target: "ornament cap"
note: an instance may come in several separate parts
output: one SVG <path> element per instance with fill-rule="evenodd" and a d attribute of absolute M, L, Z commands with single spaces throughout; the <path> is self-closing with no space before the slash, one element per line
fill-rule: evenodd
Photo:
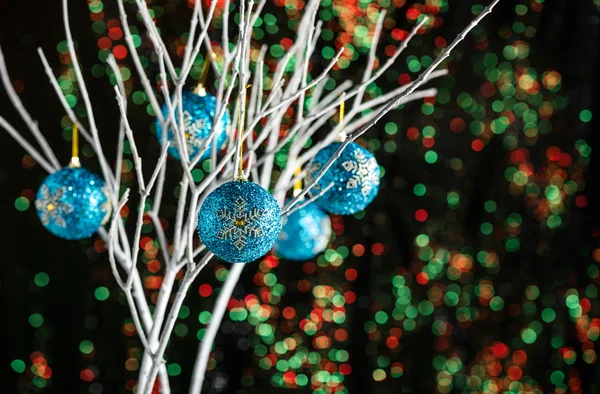
<path fill-rule="evenodd" d="M 81 166 L 80 160 L 79 157 L 72 157 L 70 162 L 69 164 L 69 168 L 80 168 Z"/>
<path fill-rule="evenodd" d="M 237 173 L 234 179 L 235 182 L 248 182 L 248 180 L 245 175 L 243 171 Z"/>
<path fill-rule="evenodd" d="M 194 89 L 194 93 L 199 96 L 201 97 L 205 97 L 207 93 L 207 92 L 203 83 L 199 83 Z"/>

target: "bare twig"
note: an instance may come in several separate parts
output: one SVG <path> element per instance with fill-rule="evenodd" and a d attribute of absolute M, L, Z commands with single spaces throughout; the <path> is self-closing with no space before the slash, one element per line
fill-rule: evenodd
<path fill-rule="evenodd" d="M 42 166 L 46 172 L 50 173 L 54 173 L 57 169 L 46 160 L 37 149 L 32 146 L 17 130 L 2 117 L 0 115 L 0 126 L 6 130 L 9 134 L 12 137 L 32 156 L 34 160 Z"/>
<path fill-rule="evenodd" d="M 61 169 L 61 167 L 54 153 L 48 144 L 45 138 L 40 131 L 38 125 L 37 121 L 34 120 L 24 106 L 16 92 L 9 77 L 1 47 L 0 48 L 0 76 L 5 89 L 11 102 L 38 142 L 45 155 L 45 157 L 55 170 Z"/>

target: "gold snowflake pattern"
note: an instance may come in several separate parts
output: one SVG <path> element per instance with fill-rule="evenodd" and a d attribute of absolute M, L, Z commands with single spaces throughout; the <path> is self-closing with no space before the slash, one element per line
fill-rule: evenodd
<path fill-rule="evenodd" d="M 235 202 L 233 211 L 227 208 L 217 209 L 217 217 L 223 223 L 217 234 L 216 238 L 220 240 L 233 240 L 233 245 L 240 251 L 246 246 L 248 237 L 258 238 L 265 236 L 264 231 L 257 222 L 264 216 L 265 211 L 257 208 L 248 210 L 246 201 L 240 195 Z"/>
<path fill-rule="evenodd" d="M 360 187 L 363 197 L 367 197 L 373 189 L 373 185 L 377 184 L 379 179 L 378 176 L 378 164 L 374 158 L 367 158 L 365 154 L 360 150 L 356 150 L 354 153 L 355 160 L 349 160 L 342 163 L 343 168 L 347 171 L 352 174 L 346 185 L 346 188 L 351 189 Z"/>
<path fill-rule="evenodd" d="M 202 130 L 206 128 L 207 122 L 206 118 L 194 119 L 190 113 L 187 110 L 183 112 L 184 120 L 184 134 L 186 141 L 187 148 L 189 153 L 192 153 L 200 149 L 205 140 L 204 138 L 200 138 L 196 135 L 195 135 L 198 130 Z M 177 148 L 177 139 L 173 138 L 171 142 L 172 147 Z M 194 136 L 194 139 L 189 137 Z"/>
<path fill-rule="evenodd" d="M 41 212 L 40 218 L 43 225 L 48 226 L 52 222 L 59 227 L 64 228 L 67 226 L 63 216 L 71 213 L 75 210 L 72 205 L 61 200 L 66 191 L 66 187 L 64 186 L 55 190 L 52 194 L 47 185 L 43 185 L 41 189 L 41 198 L 35 200 L 35 206 L 37 210 Z"/>
<path fill-rule="evenodd" d="M 378 174 L 378 164 L 374 158 L 367 158 L 365 154 L 359 150 L 354 151 L 354 160 L 349 160 L 342 163 L 342 167 L 351 174 L 351 175 L 346 184 L 346 189 L 352 189 L 360 187 L 362 196 L 367 197 L 373 189 L 374 185 L 378 184 L 379 179 Z M 307 169 L 307 179 L 309 180 L 313 179 L 322 167 L 322 163 L 312 163 Z M 321 189 L 321 185 L 318 183 L 312 187 L 317 192 Z"/>
<path fill-rule="evenodd" d="M 308 181 L 311 181 L 318 173 L 322 167 L 321 163 L 312 163 L 308 166 L 307 170 L 306 177 Z M 316 192 L 318 192 L 321 188 L 320 184 L 318 183 L 311 188 Z"/>

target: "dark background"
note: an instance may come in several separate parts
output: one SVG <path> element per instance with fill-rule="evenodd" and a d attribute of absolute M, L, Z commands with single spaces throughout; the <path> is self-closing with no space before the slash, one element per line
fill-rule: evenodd
<path fill-rule="evenodd" d="M 363 257 L 349 256 L 344 264 L 358 270 L 358 279 L 348 284 L 359 300 L 347 308 L 349 339 L 342 347 L 349 352 L 352 372 L 343 382 L 350 393 L 435 392 L 436 382 L 431 360 L 437 354 L 432 344 L 435 338 L 427 326 L 401 337 L 402 352 L 393 352 L 364 332 L 365 323 L 372 320 L 382 293 L 391 293 L 380 284 L 400 272 L 414 273 L 415 253 L 414 239 L 426 226 L 414 220 L 415 209 L 428 209 L 431 238 L 452 249 L 475 248 L 482 243 L 479 228 L 484 216 L 483 203 L 491 198 L 523 218 L 520 252 L 504 254 L 499 272 L 490 277 L 495 285 L 510 283 L 512 290 L 504 302 L 520 302 L 525 287 L 536 282 L 541 294 L 562 294 L 569 288 L 583 289 L 592 282 L 587 273 L 591 253 L 598 245 L 598 195 L 593 189 L 598 180 L 598 167 L 594 159 L 598 138 L 598 28 L 589 18 L 600 15 L 592 0 L 546 0 L 543 11 L 530 18 L 529 23 L 537 29 L 527 61 L 540 72 L 551 67 L 563 74 L 561 95 L 568 98 L 568 105 L 551 119 L 555 130 L 537 145 L 528 147 L 532 162 L 541 162 L 546 147 L 557 146 L 567 153 L 573 151 L 574 141 L 584 138 L 593 149 L 591 164 L 585 172 L 586 185 L 587 207 L 582 210 L 571 201 L 565 210 L 567 219 L 559 231 L 544 232 L 521 197 L 510 196 L 504 175 L 507 153 L 500 139 L 492 139 L 481 153 L 469 148 L 473 137 L 468 131 L 456 135 L 447 130 L 447 123 L 460 112 L 455 96 L 462 91 L 476 94 L 484 80 L 473 75 L 471 64 L 482 54 L 471 35 L 457 48 L 462 58 L 451 67 L 457 86 L 441 120 L 437 119 L 436 149 L 442 159 L 434 166 L 425 163 L 421 147 L 405 139 L 405 128 L 414 125 L 420 128 L 429 123 L 416 103 L 385 118 L 398 124 L 398 151 L 376 156 L 386 172 L 379 195 L 361 220 L 347 216 L 335 242 L 339 245 L 363 244 L 367 251 Z M 111 276 L 106 254 L 93 251 L 93 240 L 70 242 L 57 239 L 43 229 L 32 208 L 20 213 L 13 204 L 25 189 L 35 191 L 46 174 L 38 167 L 28 171 L 21 166 L 24 150 L 4 132 L 0 133 L 0 213 L 5 229 L 0 240 L 0 293 L 2 332 L 0 356 L 1 393 L 38 392 L 26 378 L 9 369 L 11 361 L 18 358 L 27 361 L 33 351 L 43 351 L 54 373 L 45 393 L 88 393 L 99 389 L 79 379 L 79 372 L 91 364 L 100 369 L 99 382 L 104 393 L 124 392 L 124 382 L 136 376 L 134 372 L 123 373 L 127 349 L 137 345 L 134 338 L 123 336 L 121 329 L 128 312 Z M 0 41 L 12 79 L 22 81 L 25 87 L 21 97 L 63 164 L 68 162 L 70 149 L 59 124 L 64 112 L 51 90 L 35 49 L 41 46 L 57 71 L 59 64 L 55 45 L 64 39 L 59 1 L 43 2 L 10 1 L 0 5 Z M 72 31 L 80 46 L 79 52 L 103 142 L 113 147 L 117 137 L 118 113 L 111 86 L 105 78 L 91 78 L 89 68 L 98 62 L 95 42 L 99 37 L 90 30 L 89 11 L 84 1 L 71 1 Z M 251 350 L 241 351 L 235 342 L 251 330 L 239 324 L 235 334 L 220 334 L 216 345 L 223 358 L 208 377 L 226 376 L 228 383 L 225 393 L 281 392 L 269 383 L 270 373 L 259 368 Z M 473 360 L 491 340 L 509 342 L 522 325 L 520 318 L 504 315 L 479 319 L 467 329 L 455 329 L 453 342 L 466 365 Z M 431 53 L 434 35 L 452 39 L 473 18 L 469 7 L 480 2 L 450 0 L 451 9 L 443 15 L 443 25 L 424 38 L 423 47 L 408 46 L 422 55 Z M 549 337 L 530 347 L 527 374 L 548 393 L 554 389 L 548 372 L 556 368 L 556 349 L 550 348 Z M 529 2 L 504 0 L 482 25 L 490 42 L 486 50 L 501 57 L 503 49 L 512 39 L 501 38 L 496 32 L 516 19 L 515 5 Z M 175 339 L 168 354 L 184 368 L 180 378 L 173 379 L 173 393 L 184 393 L 195 354 L 197 321 L 193 321 L 189 336 Z M 373 382 L 372 373 L 380 353 L 403 362 L 406 369 L 401 379 Z M 581 392 L 598 393 L 596 365 L 578 360 L 572 366 L 561 365 L 567 376 L 581 375 Z M 563 326 L 565 345 L 582 351 L 564 302 L 556 303 L 557 325 Z M 306 276 L 301 265 L 283 262 L 276 270 L 280 282 L 294 283 Z M 3 93 L 0 97 L 0 114 L 21 131 L 27 130 Z M 342 272 L 321 270 L 313 275 L 317 283 L 333 285 L 347 283 Z M 257 291 L 252 279 L 256 267 L 249 265 L 235 294 L 239 298 Z M 311 294 L 288 292 L 283 303 L 308 311 L 311 307 Z M 167 17 L 166 34 L 179 32 L 188 16 L 186 8 Z M 449 209 L 442 191 L 459 190 L 462 208 L 453 212 L 453 220 L 447 220 Z M 209 308 L 211 299 L 199 299 L 194 286 L 187 303 L 194 315 Z M 364 56 L 339 75 L 357 80 L 364 66 Z M 158 153 L 154 138 L 150 133 L 138 142 L 147 156 Z M 419 200 L 412 194 L 413 184 L 426 183 L 434 192 Z M 78 350 L 82 339 L 91 339 L 95 345 L 94 357 L 86 357 Z M 27 320 L 32 312 L 42 313 L 47 323 L 40 329 L 33 329 Z M 112 292 L 109 300 L 101 303 L 94 298 L 94 288 L 106 285 Z M 446 158 L 460 157 L 467 170 L 457 174 L 448 167 Z M 151 117 L 135 109 L 131 117 L 138 128 L 151 123 Z M 52 281 L 43 289 L 33 284 L 33 276 L 46 271 Z M 240 380 L 247 370 L 253 370 L 254 386 L 242 388 Z M 591 123 L 581 124 L 578 113 L 589 108 L 595 115 Z M 406 6 L 397 10 L 397 26 L 410 29 L 404 17 Z M 383 124 L 369 133 L 368 138 L 385 139 Z M 368 252 L 375 242 L 386 246 L 382 257 Z M 473 271 L 472 284 L 489 275 L 480 268 Z M 104 1 L 106 12 L 116 14 L 116 2 Z M 413 299 L 426 293 L 413 281 Z M 590 318 L 598 316 L 598 302 L 592 299 Z M 97 163 L 88 159 L 83 165 L 97 170 Z M 540 244 L 549 245 L 546 253 L 537 253 Z M 404 73 L 406 64 L 400 59 L 396 66 Z M 111 161 L 116 152 L 107 151 Z M 312 392 L 307 387 L 297 392 Z"/>

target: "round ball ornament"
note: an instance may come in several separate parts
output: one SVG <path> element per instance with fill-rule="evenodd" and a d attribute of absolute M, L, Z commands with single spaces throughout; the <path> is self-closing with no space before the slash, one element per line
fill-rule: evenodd
<path fill-rule="evenodd" d="M 295 261 L 305 261 L 313 258 L 324 251 L 329 243 L 332 232 L 332 227 L 330 218 L 325 212 L 314 203 L 309 204 L 293 212 L 283 219 L 282 229 L 275 247 L 276 252 L 284 259 Z"/>
<path fill-rule="evenodd" d="M 205 141 L 210 134 L 213 124 L 213 120 L 216 113 L 217 101 L 216 97 L 200 89 L 198 93 L 192 90 L 187 90 L 182 93 L 182 106 L 184 121 L 184 128 L 185 142 L 190 160 L 196 157 L 200 152 Z M 227 139 L 227 133 L 230 123 L 230 117 L 227 111 L 225 111 L 217 129 L 216 134 L 210 144 L 201 157 L 201 161 L 209 158 L 215 143 L 218 151 L 222 148 Z M 168 153 L 173 157 L 178 160 L 180 159 L 177 140 L 173 130 L 169 128 L 167 134 L 167 139 L 170 143 Z M 161 144 L 163 140 L 163 129 L 158 119 L 156 122 L 156 136 Z M 167 105 L 163 103 L 162 110 L 163 115 L 166 120 L 170 116 Z M 178 115 L 178 105 L 175 109 L 175 114 Z"/>
<path fill-rule="evenodd" d="M 311 190 L 311 195 L 316 195 L 333 182 L 333 186 L 315 201 L 321 208 L 330 213 L 342 215 L 350 215 L 365 209 L 373 200 L 378 193 L 380 172 L 378 163 L 372 153 L 358 144 L 351 142 L 342 152 L 340 156 Z M 343 143 L 335 141 L 318 152 L 311 162 L 307 170 L 307 179 L 309 183 L 325 165 Z"/>
<path fill-rule="evenodd" d="M 78 240 L 90 237 L 94 233 L 110 218 L 111 206 L 103 179 L 97 175 L 84 168 L 77 168 L 65 167 L 50 175 L 44 180 L 36 195 L 35 205 L 37 213 L 44 227 L 57 237 L 69 240 Z"/>
<path fill-rule="evenodd" d="M 275 199 L 263 188 L 255 183 L 242 180 L 236 180 L 224 184 L 213 191 L 208 195 L 201 207 L 198 216 L 198 228 L 200 239 L 210 251 L 223 260 L 233 263 L 246 263 L 251 262 L 263 256 L 273 247 L 281 230 L 282 221 L 280 208 Z"/>

